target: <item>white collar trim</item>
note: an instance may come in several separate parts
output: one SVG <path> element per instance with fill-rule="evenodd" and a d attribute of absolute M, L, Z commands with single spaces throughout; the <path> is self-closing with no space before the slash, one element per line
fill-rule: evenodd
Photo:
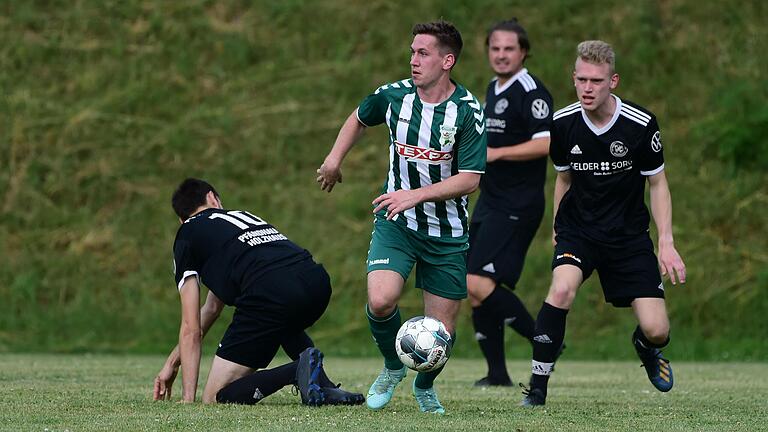
<path fill-rule="evenodd" d="M 496 96 L 507 90 L 510 86 L 522 76 L 528 74 L 527 68 L 522 68 L 519 72 L 512 76 L 503 86 L 499 86 L 498 77 L 495 78 L 495 86 L 494 91 Z"/>
<path fill-rule="evenodd" d="M 611 119 L 607 124 L 600 128 L 594 125 L 587 115 L 586 110 L 582 109 L 581 112 L 583 120 L 593 133 L 598 136 L 603 134 L 607 132 L 616 122 L 619 117 L 621 111 L 622 103 L 621 99 L 617 96 L 613 94 L 610 95 L 615 99 L 616 103 L 615 110 Z"/>

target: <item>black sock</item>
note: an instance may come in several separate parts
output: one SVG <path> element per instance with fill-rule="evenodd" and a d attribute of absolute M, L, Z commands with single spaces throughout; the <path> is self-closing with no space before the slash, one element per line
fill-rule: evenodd
<path fill-rule="evenodd" d="M 281 345 L 285 353 L 293 360 L 298 360 L 301 353 L 308 347 L 314 347 L 314 344 L 312 340 L 304 330 L 300 332 L 291 334 L 281 340 Z"/>
<path fill-rule="evenodd" d="M 505 381 L 510 379 L 506 368 L 505 360 L 503 331 L 504 331 L 502 322 L 493 310 L 492 303 L 486 301 L 478 307 L 472 309 L 472 317 L 475 333 L 475 337 L 486 360 L 488 368 L 487 377 L 493 381 Z"/>
<path fill-rule="evenodd" d="M 294 361 L 290 363 L 270 369 L 257 371 L 252 374 L 239 379 L 229 384 L 223 388 L 217 393 L 216 398 L 217 402 L 222 403 L 230 403 L 252 405 L 258 402 L 262 399 L 274 393 L 286 385 L 293 384 L 295 380 L 296 371 L 298 362 Z"/>
<path fill-rule="evenodd" d="M 541 389 L 546 394 L 548 380 L 552 370 L 556 358 L 564 339 L 566 323 L 567 309 L 561 309 L 544 302 L 537 316 L 533 346 L 533 353 L 531 387 Z"/>
<path fill-rule="evenodd" d="M 535 322 L 523 303 L 513 292 L 498 285 L 493 293 L 486 299 L 498 304 L 497 308 L 501 311 L 504 323 L 508 325 L 518 333 L 527 339 L 532 342 L 535 326 Z"/>
<path fill-rule="evenodd" d="M 663 348 L 668 345 L 670 339 L 668 334 L 666 339 L 663 343 L 659 344 L 655 344 L 648 340 L 638 325 L 635 330 L 632 338 L 633 344 L 638 354 L 649 352 L 654 349 L 659 349 Z"/>

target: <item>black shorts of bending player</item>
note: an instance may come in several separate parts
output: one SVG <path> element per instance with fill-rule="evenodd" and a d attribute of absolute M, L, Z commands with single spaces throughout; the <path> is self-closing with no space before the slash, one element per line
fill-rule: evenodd
<path fill-rule="evenodd" d="M 467 273 L 489 277 L 498 283 L 502 283 L 513 290 L 521 275 L 526 254 L 541 221 L 541 215 L 535 215 L 528 217 L 511 218 L 508 214 L 492 212 L 485 215 L 480 222 L 472 222 L 469 228 L 469 248 L 467 258 Z"/>
<path fill-rule="evenodd" d="M 591 241 L 583 236 L 567 231 L 557 232 L 555 251 L 552 264 L 553 269 L 561 265 L 568 264 L 575 265 L 581 269 L 585 281 L 595 269 L 598 274 L 606 302 L 611 303 L 616 307 L 629 307 L 635 298 L 664 298 L 664 291 L 656 257 L 650 237 L 645 233 L 634 238 L 612 244 L 608 244 Z"/>
<path fill-rule="evenodd" d="M 295 340 L 299 334 L 312 325 L 322 316 L 329 302 L 331 294 L 330 278 L 324 268 L 309 259 L 296 264 L 270 271 L 255 281 L 249 283 L 246 291 L 236 302 L 236 308 L 233 318 L 220 343 L 216 355 L 229 361 L 255 369 L 265 368 L 272 361 L 281 344 L 286 341 Z"/>

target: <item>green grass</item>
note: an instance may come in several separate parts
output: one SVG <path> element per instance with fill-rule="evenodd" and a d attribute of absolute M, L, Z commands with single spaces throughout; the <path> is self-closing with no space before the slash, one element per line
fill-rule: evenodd
<path fill-rule="evenodd" d="M 755 363 L 694 363 L 673 361 L 677 384 L 670 393 L 662 394 L 652 388 L 638 362 L 589 362 L 562 360 L 552 381 L 548 404 L 544 409 L 523 409 L 517 406 L 521 398 L 519 389 L 480 389 L 472 387 L 472 382 L 483 373 L 483 364 L 479 361 L 452 359 L 438 382 L 439 395 L 449 414 L 442 418 L 419 413 L 409 390 L 414 374 L 410 373 L 388 407 L 377 413 L 362 407 L 329 407 L 311 408 L 300 405 L 299 398 L 286 388 L 255 406 L 195 405 L 151 401 L 151 381 L 165 358 L 154 356 L 0 354 L 0 430 L 65 431 L 210 430 L 298 430 L 331 431 L 361 430 L 508 431 L 692 431 L 749 431 L 768 430 L 765 398 L 768 393 L 768 365 Z M 380 366 L 380 360 L 331 357 L 325 360 L 327 372 L 347 388 L 364 393 Z M 529 362 L 515 361 L 507 365 L 517 380 L 528 376 Z M 178 381 L 174 392 L 177 398 L 180 391 Z"/>
<path fill-rule="evenodd" d="M 313 178 L 345 118 L 367 94 L 382 84 L 407 77 L 412 23 L 444 17 L 459 27 L 466 44 L 453 76 L 482 99 L 490 74 L 484 50 L 485 28 L 498 19 L 519 16 L 529 33 L 534 50 L 526 66 L 547 85 L 558 108 L 576 100 L 570 76 L 578 41 L 599 37 L 614 44 L 621 83 L 617 93 L 650 109 L 659 117 L 673 202 L 675 241 L 688 267 L 688 285 L 667 289 L 673 336 L 671 356 L 693 360 L 768 360 L 768 227 L 767 118 L 768 2 L 740 1 L 737 7 L 720 0 L 648 0 L 633 2 L 594 0 L 503 1 L 497 0 L 374 0 L 351 2 L 346 0 L 30 1 L 0 1 L 0 210 L 0 351 L 113 352 L 159 353 L 172 343 L 178 335 L 179 304 L 171 272 L 171 245 L 178 225 L 168 203 L 173 188 L 187 175 L 209 179 L 221 192 L 225 205 L 249 210 L 265 218 L 324 263 L 333 278 L 334 294 L 328 311 L 312 332 L 316 341 L 338 355 L 373 355 L 374 349 L 362 310 L 365 299 L 364 259 L 370 237 L 370 204 L 384 179 L 386 166 L 386 130 L 372 129 L 344 162 L 344 182 L 330 196 L 319 191 Z M 634 326 L 632 315 L 605 305 L 594 277 L 581 291 L 569 316 L 568 339 L 571 359 L 607 356 L 619 360 L 630 359 L 626 344 Z M 547 292 L 552 251 L 547 214 L 528 254 L 518 293 L 534 314 Z M 419 291 L 408 289 L 401 304 L 405 317 L 421 313 Z M 459 340 L 469 340 L 473 332 L 467 309 L 459 319 Z M 476 345 L 459 343 L 456 356 L 478 356 Z M 552 170 L 545 195 L 552 200 Z"/>

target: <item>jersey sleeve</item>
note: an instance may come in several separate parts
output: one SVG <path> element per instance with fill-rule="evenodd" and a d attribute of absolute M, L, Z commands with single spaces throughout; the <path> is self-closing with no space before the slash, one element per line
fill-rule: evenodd
<path fill-rule="evenodd" d="M 358 121 L 367 127 L 378 125 L 385 122 L 386 116 L 386 112 L 389 105 L 387 98 L 384 95 L 382 91 L 379 90 L 367 96 L 358 107 L 356 113 Z"/>
<path fill-rule="evenodd" d="M 570 166 L 565 148 L 566 146 L 566 135 L 564 132 L 562 125 L 557 122 L 552 122 L 550 146 L 550 157 L 557 172 L 569 171 Z"/>
<path fill-rule="evenodd" d="M 473 102 L 467 104 L 467 110 L 462 123 L 461 130 L 459 134 L 458 165 L 459 172 L 485 173 L 487 154 L 487 144 L 484 114 L 478 101 L 473 96 Z"/>
<path fill-rule="evenodd" d="M 551 133 L 553 110 L 553 101 L 551 95 L 544 89 L 539 88 L 528 93 L 524 101 L 523 112 L 527 122 L 527 128 L 530 139 L 549 137 Z"/>
<path fill-rule="evenodd" d="M 651 176 L 661 172 L 664 168 L 663 148 L 660 135 L 660 130 L 656 118 L 652 117 L 646 128 L 639 147 L 638 164 L 641 174 L 645 176 Z"/>
<path fill-rule="evenodd" d="M 174 257 L 174 270 L 177 289 L 180 290 L 186 278 L 192 276 L 199 278 L 199 269 L 194 257 L 190 242 L 183 238 L 178 238 L 184 233 L 179 233 L 173 247 Z"/>

